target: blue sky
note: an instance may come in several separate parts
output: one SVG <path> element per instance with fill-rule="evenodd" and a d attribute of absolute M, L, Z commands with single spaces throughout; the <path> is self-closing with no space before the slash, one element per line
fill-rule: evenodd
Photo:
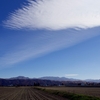
<path fill-rule="evenodd" d="M 80 0 L 75 1 L 71 0 L 58 0 L 58 2 L 55 0 L 34 0 L 36 1 L 30 0 L 15 0 L 11 1 L 5 0 L 0 0 L 0 77 L 2 78 L 6 78 L 18 76 L 26 76 L 31 78 L 35 77 L 50 76 L 55 76 L 72 78 L 83 79 L 100 79 L 100 44 L 100 11 L 99 13 L 100 6 L 99 8 L 100 1 L 98 0 Z"/>

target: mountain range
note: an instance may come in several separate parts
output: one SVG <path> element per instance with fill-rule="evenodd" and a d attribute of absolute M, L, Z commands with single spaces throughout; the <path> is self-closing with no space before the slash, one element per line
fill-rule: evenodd
<path fill-rule="evenodd" d="M 84 86 L 100 86 L 100 80 L 82 80 L 70 78 L 62 77 L 49 77 L 51 76 L 47 77 L 33 78 L 26 77 L 22 76 L 17 76 L 19 77 L 5 78 L 7 79 L 0 78 L 0 86 L 63 86 L 61 85 L 68 86 L 81 86 L 79 85 L 84 84 Z"/>
<path fill-rule="evenodd" d="M 31 78 L 23 76 L 19 76 L 17 77 L 13 77 L 8 79 L 37 79 L 46 80 L 59 81 L 82 81 L 91 82 L 95 82 L 99 83 L 100 81 L 100 79 L 89 79 L 83 80 L 70 78 L 62 77 L 61 77 L 48 76 L 37 78 Z"/>

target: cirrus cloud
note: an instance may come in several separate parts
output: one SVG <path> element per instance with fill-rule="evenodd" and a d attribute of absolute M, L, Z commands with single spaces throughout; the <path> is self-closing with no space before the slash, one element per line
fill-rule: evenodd
<path fill-rule="evenodd" d="M 78 74 L 65 74 L 66 77 L 74 77 L 78 76 Z"/>
<path fill-rule="evenodd" d="M 93 37 L 100 35 L 100 27 L 98 27 L 96 28 L 89 29 L 83 30 L 85 29 L 77 31 L 72 29 L 67 30 L 53 31 L 46 31 L 40 32 L 40 31 L 38 32 L 37 30 L 36 34 L 29 34 L 28 32 L 28 34 L 24 36 L 22 34 L 21 38 L 19 35 L 19 40 L 21 41 L 16 44 L 18 45 L 14 45 L 16 38 L 16 36 L 11 36 L 13 39 L 11 43 L 9 43 L 10 37 L 8 40 L 7 42 L 6 38 L 1 38 L 0 43 L 2 43 L 2 41 L 5 41 L 5 45 L 0 47 L 4 49 L 1 49 L 1 53 L 3 51 L 2 56 L 0 56 L 0 68 L 3 67 L 5 67 L 19 63 L 23 61 L 28 61 L 30 59 L 34 59 L 38 57 L 43 56 L 49 53 L 66 48 L 68 48 L 81 42 Z M 6 48 L 3 47 L 8 47 L 8 49 L 7 51 L 3 50 Z M 11 46 L 9 45 L 13 45 L 12 49 Z M 26 34 L 25 32 L 24 34 Z M 26 39 L 23 39 L 24 38 Z"/>
<path fill-rule="evenodd" d="M 6 27 L 13 29 L 21 29 L 25 28 L 30 29 L 40 29 L 55 30 L 59 30 L 69 28 L 73 28 L 77 27 L 84 28 L 90 28 L 98 26 L 100 26 L 100 10 L 99 12 L 100 6 L 100 0 L 38 0 L 32 1 L 34 0 L 28 0 L 28 2 L 29 2 L 27 6 L 25 5 L 23 5 L 21 9 L 16 10 L 15 12 L 11 13 L 9 17 L 3 22 Z"/>

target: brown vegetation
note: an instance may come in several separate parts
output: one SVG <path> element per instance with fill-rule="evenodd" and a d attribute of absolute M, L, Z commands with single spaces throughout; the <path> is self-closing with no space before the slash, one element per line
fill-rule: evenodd
<path fill-rule="evenodd" d="M 55 90 L 62 91 L 70 93 L 81 94 L 90 96 L 99 97 L 100 97 L 100 87 L 43 87 L 41 88 L 46 89 Z"/>

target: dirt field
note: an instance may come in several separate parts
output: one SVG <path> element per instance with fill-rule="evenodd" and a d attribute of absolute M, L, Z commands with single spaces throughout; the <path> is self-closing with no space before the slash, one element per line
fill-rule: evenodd
<path fill-rule="evenodd" d="M 66 91 L 71 93 L 82 94 L 91 96 L 100 97 L 100 87 L 42 87 L 45 89 L 57 90 L 62 91 Z"/>
<path fill-rule="evenodd" d="M 35 89 L 31 87 L 16 87 L 18 88 L 14 87 L 0 87 L 0 100 L 68 100 L 61 97 L 49 94 L 45 92 L 38 90 Z"/>

